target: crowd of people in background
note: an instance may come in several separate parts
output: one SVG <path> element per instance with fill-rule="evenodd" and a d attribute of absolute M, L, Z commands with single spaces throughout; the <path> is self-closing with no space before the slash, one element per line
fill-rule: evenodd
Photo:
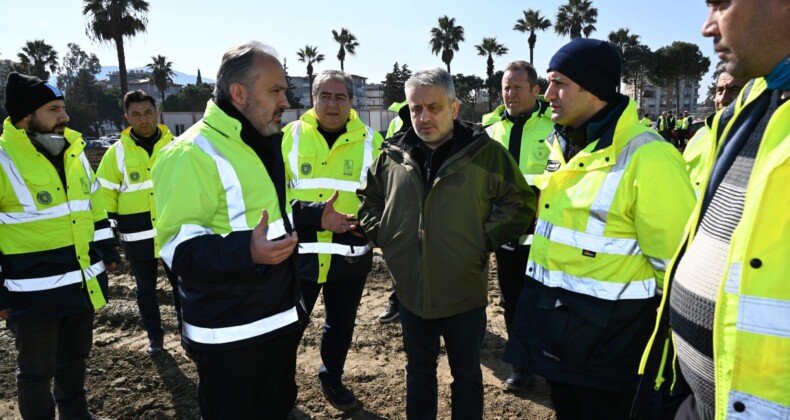
<path fill-rule="evenodd" d="M 6 118 L 0 140 L 0 315 L 13 333 L 17 355 L 17 392 L 20 415 L 29 419 L 91 419 L 84 384 L 95 312 L 107 304 L 108 274 L 120 262 L 116 236 L 137 282 L 137 300 L 151 358 L 163 353 L 163 333 L 155 290 L 160 260 L 171 284 L 182 342 L 198 371 L 198 403 L 202 419 L 287 418 L 296 403 L 296 353 L 320 293 L 325 307 L 317 384 L 329 405 L 347 413 L 359 404 L 354 392 L 343 384 L 343 371 L 375 245 L 380 250 L 392 276 L 394 291 L 381 322 L 401 321 L 406 359 L 406 418 L 430 419 L 438 417 L 437 361 L 443 340 L 452 376 L 451 416 L 455 419 L 482 419 L 485 397 L 479 352 L 485 331 L 489 256 L 494 253 L 508 338 L 504 358 L 513 368 L 503 387 L 517 391 L 544 377 L 558 419 L 790 419 L 790 291 L 786 280 L 790 274 L 790 193 L 790 3 L 784 0 L 711 0 L 702 31 L 726 66 L 717 81 L 715 111 L 691 137 L 692 115 L 663 112 L 654 122 L 619 91 L 622 58 L 609 42 L 579 37 L 560 48 L 547 64 L 548 88 L 540 93 L 535 67 L 521 60 L 507 64 L 502 81 L 502 105 L 476 122 L 461 121 L 452 76 L 440 67 L 417 71 L 405 84 L 405 102 L 392 105 L 399 113 L 386 137 L 364 124 L 353 108 L 353 80 L 344 71 L 321 71 L 312 84 L 314 108 L 281 129 L 287 86 L 284 70 L 273 48 L 252 40 L 233 47 L 222 56 L 214 94 L 201 120 L 176 139 L 158 119 L 154 98 L 136 90 L 123 97 L 128 127 L 94 172 L 86 158 L 81 134 L 67 128 L 66 97 L 53 85 L 32 76 L 11 72 L 6 87 Z"/>

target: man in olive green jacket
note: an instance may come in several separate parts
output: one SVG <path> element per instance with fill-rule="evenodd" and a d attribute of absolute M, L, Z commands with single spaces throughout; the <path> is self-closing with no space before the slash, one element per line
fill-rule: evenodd
<path fill-rule="evenodd" d="M 446 71 L 436 68 L 418 72 L 407 81 L 405 87 L 413 127 L 397 135 L 383 144 L 381 154 L 370 170 L 366 181 L 357 192 L 361 200 L 359 219 L 369 238 L 380 247 L 395 282 L 395 288 L 399 299 L 405 351 L 407 356 L 407 399 L 406 410 L 408 418 L 435 418 L 437 413 L 436 361 L 439 351 L 439 337 L 443 335 L 453 378 L 452 409 L 454 418 L 482 418 L 483 408 L 482 376 L 479 363 L 480 347 L 486 324 L 488 254 L 524 234 L 534 214 L 537 199 L 507 150 L 489 137 L 481 127 L 465 122 L 455 121 L 459 107 L 451 77 Z"/>

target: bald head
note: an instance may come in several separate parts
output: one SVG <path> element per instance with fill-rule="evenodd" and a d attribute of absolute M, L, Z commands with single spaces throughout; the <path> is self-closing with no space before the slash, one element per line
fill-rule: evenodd
<path fill-rule="evenodd" d="M 735 100 L 742 89 L 749 80 L 746 78 L 737 78 L 733 76 L 725 71 L 723 71 L 717 80 L 714 101 L 716 111 L 718 111 L 731 103 Z"/>

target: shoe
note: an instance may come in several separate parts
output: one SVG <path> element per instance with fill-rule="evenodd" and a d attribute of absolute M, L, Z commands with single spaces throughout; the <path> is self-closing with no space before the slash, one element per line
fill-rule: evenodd
<path fill-rule="evenodd" d="M 389 323 L 395 321 L 399 318 L 399 305 L 395 303 L 389 302 L 387 309 L 378 316 L 379 323 Z"/>
<path fill-rule="evenodd" d="M 163 337 L 159 337 L 161 338 L 149 339 L 149 345 L 146 351 L 149 357 L 156 357 L 160 355 L 164 351 L 163 346 L 164 346 L 163 341 Z"/>
<path fill-rule="evenodd" d="M 534 375 L 529 374 L 522 368 L 514 367 L 513 372 L 505 382 L 505 388 L 509 390 L 522 390 L 526 388 L 530 385 L 535 381 Z"/>
<path fill-rule="evenodd" d="M 350 390 L 340 382 L 336 384 L 326 384 L 320 381 L 319 381 L 321 390 L 323 395 L 330 404 L 336 409 L 345 412 L 347 412 L 357 406 L 357 399 L 351 390 Z"/>

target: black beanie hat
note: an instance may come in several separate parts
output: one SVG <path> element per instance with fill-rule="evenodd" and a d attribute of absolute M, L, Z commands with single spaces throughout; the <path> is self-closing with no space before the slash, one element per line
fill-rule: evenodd
<path fill-rule="evenodd" d="M 34 76 L 26 75 L 15 72 L 11 72 L 8 76 L 5 91 L 5 107 L 11 120 L 14 124 L 47 103 L 51 101 L 64 98 L 63 94 L 54 86 Z"/>
<path fill-rule="evenodd" d="M 609 102 L 615 99 L 621 76 L 621 60 L 618 52 L 610 43 L 600 40 L 584 38 L 577 38 L 560 48 L 550 60 L 548 71 L 557 71 L 568 77 L 583 88 L 589 91 L 600 99 Z"/>

